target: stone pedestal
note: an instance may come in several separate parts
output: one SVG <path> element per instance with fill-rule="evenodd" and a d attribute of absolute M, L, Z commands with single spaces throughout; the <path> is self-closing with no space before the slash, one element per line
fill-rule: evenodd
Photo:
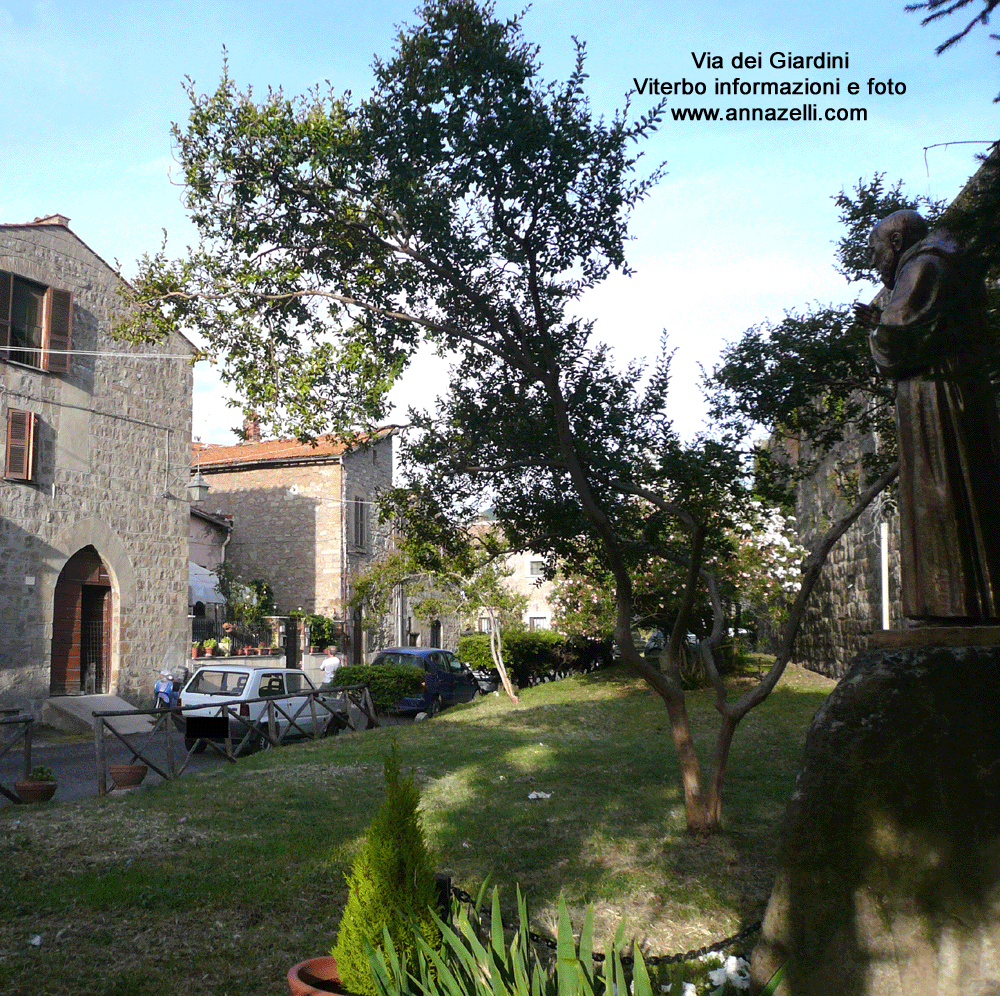
<path fill-rule="evenodd" d="M 968 646 L 868 650 L 858 655 L 815 719 L 807 738 L 805 757 L 786 816 L 779 873 L 753 960 L 753 976 L 759 988 L 787 961 L 778 996 L 983 996 L 1000 993 L 1000 647 Z"/>

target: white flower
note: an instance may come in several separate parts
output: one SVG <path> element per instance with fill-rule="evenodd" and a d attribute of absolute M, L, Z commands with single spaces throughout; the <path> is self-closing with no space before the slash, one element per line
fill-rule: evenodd
<path fill-rule="evenodd" d="M 709 980 L 713 985 L 720 986 L 727 982 L 737 989 L 748 989 L 750 985 L 749 978 L 749 965 L 744 959 L 730 955 L 721 967 L 708 973 Z"/>

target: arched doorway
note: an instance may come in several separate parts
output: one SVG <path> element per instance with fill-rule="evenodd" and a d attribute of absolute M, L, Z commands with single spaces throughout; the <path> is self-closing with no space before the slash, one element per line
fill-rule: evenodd
<path fill-rule="evenodd" d="M 53 606 L 53 631 L 51 652 L 50 695 L 79 694 L 100 694 L 109 692 L 111 649 L 112 594 L 110 574 L 94 546 L 86 546 L 72 556 L 63 567 L 56 584 Z"/>

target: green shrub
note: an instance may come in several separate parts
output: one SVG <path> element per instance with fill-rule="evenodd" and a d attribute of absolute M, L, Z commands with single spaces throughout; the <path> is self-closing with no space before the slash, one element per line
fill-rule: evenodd
<path fill-rule="evenodd" d="M 493 663 L 490 648 L 490 639 L 489 634 L 481 633 L 474 633 L 460 636 L 456 653 L 458 658 L 472 667 L 488 669 L 493 667 Z M 505 642 L 503 648 L 506 657 L 507 650 Z"/>
<path fill-rule="evenodd" d="M 310 645 L 317 646 L 324 648 L 335 644 L 337 639 L 338 625 L 334 619 L 316 614 L 307 617 L 306 621 L 309 628 L 309 635 Z"/>
<path fill-rule="evenodd" d="M 341 982 L 347 991 L 365 996 L 376 996 L 377 990 L 367 953 L 372 948 L 379 949 L 386 943 L 413 962 L 418 941 L 432 951 L 440 947 L 441 933 L 433 908 L 437 901 L 434 873 L 418 811 L 419 795 L 412 778 L 401 779 L 397 746 L 395 742 L 384 763 L 386 795 L 381 807 L 369 827 L 361 850 L 347 879 L 349 894 L 332 954 L 336 958 Z"/>
<path fill-rule="evenodd" d="M 521 689 L 571 674 L 588 672 L 610 661 L 610 645 L 605 641 L 591 641 L 565 637 L 551 630 L 505 632 L 502 638 L 504 661 L 512 680 Z M 457 653 L 459 658 L 475 668 L 493 669 L 489 634 L 471 634 L 459 638 Z"/>
<path fill-rule="evenodd" d="M 391 708 L 402 698 L 421 694 L 424 680 L 423 669 L 406 665 L 390 664 L 362 665 L 344 665 L 337 669 L 335 683 L 340 686 L 359 684 L 365 684 L 369 687 L 374 705 L 385 708 Z"/>

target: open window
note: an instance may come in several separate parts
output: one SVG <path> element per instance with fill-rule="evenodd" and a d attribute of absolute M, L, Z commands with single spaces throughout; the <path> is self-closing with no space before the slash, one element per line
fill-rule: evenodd
<path fill-rule="evenodd" d="M 4 477 L 11 480 L 30 481 L 34 478 L 34 458 L 37 417 L 36 413 L 8 408 L 5 456 L 5 468 Z"/>
<path fill-rule="evenodd" d="M 72 336 L 73 297 L 71 292 L 57 289 L 20 277 L 5 271 L 0 271 L 0 348 L 0 358 L 55 373 L 68 373 Z"/>

